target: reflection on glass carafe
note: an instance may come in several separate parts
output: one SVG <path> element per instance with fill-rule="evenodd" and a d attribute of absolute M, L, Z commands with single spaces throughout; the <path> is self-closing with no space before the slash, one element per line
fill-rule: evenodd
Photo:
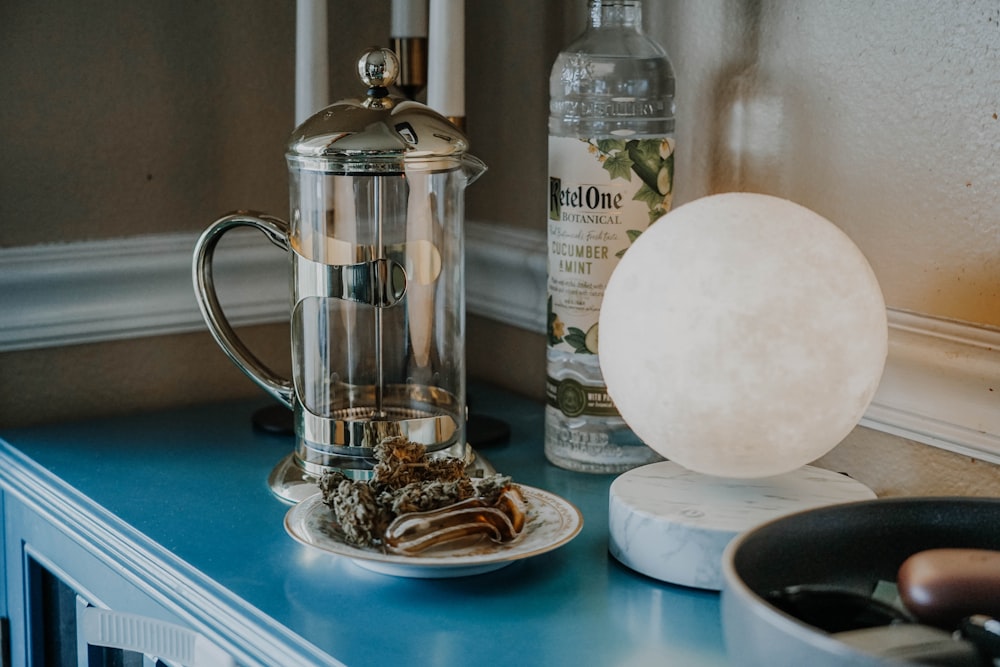
<path fill-rule="evenodd" d="M 326 470 L 337 469 L 359 479 L 370 474 L 373 447 L 386 437 L 402 436 L 445 455 L 467 457 L 465 422 L 463 226 L 464 189 L 486 169 L 478 159 L 466 154 L 467 140 L 451 123 L 425 106 L 388 95 L 396 56 L 383 48 L 366 53 L 359 68 L 369 89 L 366 99 L 341 101 L 311 117 L 294 132 L 287 155 L 290 177 L 290 224 L 269 216 L 236 213 L 220 219 L 206 230 L 195 249 L 194 274 L 197 296 L 210 331 L 226 353 L 254 381 L 294 411 L 297 448 L 272 472 L 271 487 L 281 498 L 296 502 L 315 490 L 315 480 Z M 280 378 L 263 366 L 232 332 L 218 304 L 211 278 L 211 260 L 218 237 L 233 226 L 255 226 L 290 255 L 292 381 Z"/>

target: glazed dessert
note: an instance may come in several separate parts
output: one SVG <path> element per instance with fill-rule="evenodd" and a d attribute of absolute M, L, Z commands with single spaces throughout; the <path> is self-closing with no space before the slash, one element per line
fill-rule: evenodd
<path fill-rule="evenodd" d="M 345 541 L 358 547 L 377 548 L 404 554 L 416 554 L 445 543 L 487 538 L 496 542 L 510 542 L 521 534 L 526 520 L 526 504 L 522 494 L 509 476 L 497 474 L 481 478 L 470 478 L 466 472 L 464 461 L 454 458 L 429 459 L 423 445 L 397 437 L 385 439 L 374 448 L 375 465 L 372 478 L 367 481 L 352 480 L 339 472 L 326 473 L 318 483 L 324 503 L 332 511 Z"/>

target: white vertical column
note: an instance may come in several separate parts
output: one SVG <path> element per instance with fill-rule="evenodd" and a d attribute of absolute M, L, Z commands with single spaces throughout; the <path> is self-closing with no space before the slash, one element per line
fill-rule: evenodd
<path fill-rule="evenodd" d="M 397 38 L 404 38 L 427 37 L 428 29 L 428 5 L 427 0 L 392 0 L 391 9 L 391 20 L 390 37 Z"/>
<path fill-rule="evenodd" d="M 296 25 L 295 105 L 295 125 L 297 126 L 311 115 L 329 104 L 329 62 L 327 28 L 327 0 L 297 0 Z"/>
<path fill-rule="evenodd" d="M 427 103 L 430 107 L 460 124 L 465 115 L 465 7 L 464 0 L 430 0 L 429 11 L 429 27 Z"/>
<path fill-rule="evenodd" d="M 416 99 L 417 95 L 426 88 L 427 76 L 427 44 L 429 12 L 428 0 L 392 0 L 390 36 L 393 48 L 400 60 L 400 72 L 396 82 L 397 87 L 410 99 Z"/>

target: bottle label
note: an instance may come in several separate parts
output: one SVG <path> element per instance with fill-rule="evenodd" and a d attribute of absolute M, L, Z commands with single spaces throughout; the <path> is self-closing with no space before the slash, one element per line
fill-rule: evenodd
<path fill-rule="evenodd" d="M 601 385 L 586 385 L 572 378 L 558 380 L 550 376 L 547 378 L 546 393 L 547 403 L 561 411 L 564 415 L 571 418 L 583 415 L 609 417 L 619 417 L 620 415 L 605 387 Z"/>
<path fill-rule="evenodd" d="M 598 320 L 604 291 L 613 270 L 630 245 L 652 223 L 670 210 L 673 190 L 674 141 L 672 137 L 631 139 L 614 137 L 585 139 L 549 137 L 548 291 L 547 338 L 549 347 L 577 354 L 598 354 Z"/>

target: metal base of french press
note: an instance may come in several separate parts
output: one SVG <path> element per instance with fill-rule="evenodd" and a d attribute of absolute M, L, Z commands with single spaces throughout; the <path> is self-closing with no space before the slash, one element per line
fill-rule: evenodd
<path fill-rule="evenodd" d="M 355 479 L 365 480 L 370 478 L 370 470 L 346 466 L 342 468 L 309 464 L 304 461 L 293 451 L 279 461 L 268 477 L 269 488 L 279 499 L 290 504 L 295 504 L 319 492 L 318 481 L 323 474 L 328 471 L 339 470 L 349 477 Z M 490 462 L 467 445 L 465 449 L 466 469 L 471 477 L 482 477 L 497 472 Z"/>

